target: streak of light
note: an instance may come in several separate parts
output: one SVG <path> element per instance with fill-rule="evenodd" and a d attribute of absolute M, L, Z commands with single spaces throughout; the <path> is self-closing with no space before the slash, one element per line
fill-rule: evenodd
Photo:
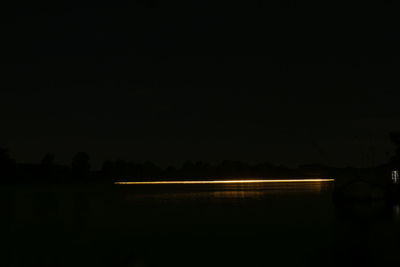
<path fill-rule="evenodd" d="M 179 184 L 224 184 L 247 183 L 295 183 L 318 182 L 333 182 L 335 179 L 253 179 L 251 180 L 215 180 L 183 181 L 147 181 L 125 182 L 116 182 L 113 184 L 128 185 L 155 185 L 170 184 L 174 184 L 178 185 Z"/>

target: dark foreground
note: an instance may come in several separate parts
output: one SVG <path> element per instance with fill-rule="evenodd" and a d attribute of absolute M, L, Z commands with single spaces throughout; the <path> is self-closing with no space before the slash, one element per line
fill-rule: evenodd
<path fill-rule="evenodd" d="M 355 202 L 335 206 L 332 201 L 332 183 L 281 183 L 277 184 L 225 185 L 190 185 L 134 186 L 93 184 L 89 185 L 13 186 L 1 187 L 1 205 L 3 216 L 1 222 L 1 266 L 390 266 L 400 263 L 398 252 L 400 248 L 400 205 L 383 202 Z"/>

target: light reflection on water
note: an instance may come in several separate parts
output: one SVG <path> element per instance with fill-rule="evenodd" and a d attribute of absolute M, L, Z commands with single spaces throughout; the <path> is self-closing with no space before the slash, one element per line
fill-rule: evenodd
<path fill-rule="evenodd" d="M 172 200 L 180 199 L 195 200 L 204 199 L 212 201 L 212 199 L 259 199 L 280 196 L 311 195 L 320 195 L 332 190 L 333 183 L 318 181 L 320 182 L 294 183 L 284 183 L 280 182 L 274 183 L 250 183 L 252 184 L 243 183 L 200 185 L 158 185 L 150 187 L 142 186 L 123 188 L 129 192 L 135 192 L 131 194 L 123 194 L 130 199 L 157 199 Z"/>

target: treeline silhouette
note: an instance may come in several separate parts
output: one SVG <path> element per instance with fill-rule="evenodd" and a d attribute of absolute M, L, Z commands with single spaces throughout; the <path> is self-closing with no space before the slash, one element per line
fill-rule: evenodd
<path fill-rule="evenodd" d="M 39 164 L 33 164 L 19 163 L 10 157 L 9 151 L 5 149 L 0 149 L 0 169 L 1 183 L 34 183 L 49 182 L 53 183 L 96 182 L 135 181 L 168 180 L 211 179 L 258 178 L 286 178 L 299 177 L 299 175 L 310 177 L 328 176 L 329 168 L 319 165 L 305 165 L 295 169 L 289 168 L 285 166 L 279 166 L 268 163 L 250 164 L 239 161 L 225 160 L 218 164 L 212 164 L 201 162 L 195 162 L 187 161 L 179 167 L 170 166 L 166 168 L 162 168 L 149 161 L 138 163 L 121 160 L 106 160 L 103 164 L 101 170 L 92 170 L 88 153 L 84 152 L 79 152 L 73 157 L 70 165 L 61 165 L 56 163 L 54 154 L 46 154 Z"/>
<path fill-rule="evenodd" d="M 4 184 L 23 183 L 39 183 L 43 182 L 58 183 L 134 181 L 206 179 L 271 178 L 312 178 L 345 177 L 345 181 L 349 177 L 380 182 L 386 182 L 391 170 L 400 168 L 400 132 L 390 133 L 390 139 L 396 148 L 395 153 L 386 164 L 368 168 L 357 168 L 353 167 L 337 168 L 316 164 L 303 165 L 297 168 L 291 168 L 284 166 L 279 166 L 269 163 L 249 164 L 241 161 L 225 160 L 218 164 L 187 161 L 179 167 L 170 166 L 164 169 L 149 161 L 141 163 L 118 160 L 106 160 L 100 170 L 92 170 L 88 153 L 80 152 L 73 157 L 70 165 L 61 165 L 56 163 L 54 154 L 46 154 L 39 164 L 33 164 L 19 163 L 12 159 L 7 149 L 0 148 L 0 183 Z"/>

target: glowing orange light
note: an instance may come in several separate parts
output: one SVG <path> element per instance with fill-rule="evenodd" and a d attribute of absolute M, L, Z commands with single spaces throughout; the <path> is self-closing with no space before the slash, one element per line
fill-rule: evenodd
<path fill-rule="evenodd" d="M 331 182 L 335 180 L 333 179 L 254 179 L 252 180 L 212 180 L 206 181 L 208 180 L 196 181 L 151 181 L 143 182 L 145 181 L 133 182 L 116 182 L 113 184 L 138 185 L 146 185 L 169 184 L 221 184 L 244 183 L 279 183 L 308 182 Z"/>

